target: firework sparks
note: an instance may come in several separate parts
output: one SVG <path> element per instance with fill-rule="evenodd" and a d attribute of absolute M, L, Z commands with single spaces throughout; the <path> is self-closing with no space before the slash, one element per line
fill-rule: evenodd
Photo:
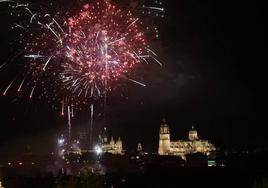
<path fill-rule="evenodd" d="M 91 88 L 103 91 L 99 93 L 101 94 L 107 91 L 107 82 L 112 82 L 117 80 L 137 65 L 141 63 L 141 59 L 135 58 L 137 54 L 142 56 L 145 51 L 146 45 L 145 37 L 138 24 L 138 18 L 135 18 L 130 11 L 123 11 L 110 4 L 96 2 L 96 5 L 88 6 L 84 6 L 84 8 L 80 14 L 68 19 L 68 23 L 69 31 L 71 31 L 63 41 L 67 47 L 62 50 L 59 53 L 65 61 L 64 69 L 62 77 L 66 82 L 67 85 L 72 83 L 72 86 L 80 86 L 84 88 L 82 92 L 88 93 Z M 74 87 L 73 93 L 79 90 Z M 88 11 L 89 7 L 91 7 L 92 12 Z"/>
<path fill-rule="evenodd" d="M 31 62 L 24 66 L 27 71 L 25 75 L 18 84 L 18 92 L 21 92 L 23 86 L 27 86 L 31 87 L 29 96 L 32 98 L 34 93 L 41 90 L 43 96 L 52 95 L 55 100 L 62 101 L 61 114 L 63 115 L 66 108 L 70 113 L 73 118 L 73 105 L 89 98 L 105 96 L 110 91 L 114 89 L 121 79 L 125 79 L 143 87 L 147 86 L 133 77 L 136 69 L 144 63 L 149 64 L 149 58 L 156 62 L 162 67 L 162 64 L 154 51 L 149 48 L 149 42 L 146 36 L 147 32 L 149 26 L 145 26 L 141 17 L 133 10 L 123 9 L 113 4 L 109 1 L 101 0 L 96 0 L 84 5 L 79 11 L 70 13 L 58 11 L 54 14 L 46 11 L 37 12 L 31 9 L 29 3 L 21 4 L 11 0 L 0 0 L 0 3 L 8 3 L 13 4 L 12 8 L 17 9 L 24 10 L 27 17 L 28 23 L 16 23 L 14 27 L 19 29 L 27 34 L 28 39 L 21 37 L 20 43 L 25 44 L 23 57 Z M 143 9 L 165 12 L 163 8 L 154 6 L 142 6 Z M 4 91 L 4 96 L 6 94 L 15 81 L 15 78 Z M 7 66 L 4 62 L 0 67 Z M 38 88 L 41 82 L 42 89 Z M 155 27 L 152 30 L 158 31 Z M 64 96 L 65 100 L 61 100 Z M 25 84 L 25 82 L 32 82 Z"/>

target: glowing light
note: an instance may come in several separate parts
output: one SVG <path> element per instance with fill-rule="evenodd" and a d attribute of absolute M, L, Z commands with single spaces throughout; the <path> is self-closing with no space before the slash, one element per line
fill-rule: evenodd
<path fill-rule="evenodd" d="M 94 149 L 96 154 L 99 155 L 103 153 L 103 151 L 101 147 L 97 145 L 94 147 Z"/>
<path fill-rule="evenodd" d="M 2 186 L 2 182 L 0 180 L 0 188 L 5 188 Z"/>
<path fill-rule="evenodd" d="M 58 145 L 63 145 L 65 141 L 63 138 L 62 139 L 58 139 Z"/>

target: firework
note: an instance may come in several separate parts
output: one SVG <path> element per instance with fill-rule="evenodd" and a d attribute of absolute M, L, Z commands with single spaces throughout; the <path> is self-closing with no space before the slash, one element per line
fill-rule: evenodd
<path fill-rule="evenodd" d="M 64 46 L 57 52 L 58 58 L 63 59 L 63 72 L 60 74 L 67 89 L 78 95 L 90 96 L 96 91 L 100 90 L 101 92 L 95 92 L 99 95 L 100 95 L 112 86 L 107 84 L 108 82 L 112 83 L 128 74 L 129 71 L 142 62 L 140 57 L 144 55 L 147 44 L 145 40 L 145 37 L 138 24 L 137 20 L 130 11 L 123 11 L 108 3 L 102 3 L 97 2 L 96 5 L 85 5 L 83 10 L 77 15 L 69 18 L 66 24 L 69 30 L 69 34 L 63 33 L 66 37 L 59 37 L 59 44 Z"/>
<path fill-rule="evenodd" d="M 0 3 L 10 3 L 12 8 L 16 10 L 24 11 L 28 18 L 26 23 L 15 23 L 13 29 L 17 29 L 26 34 L 20 34 L 21 38 L 19 42 L 23 47 L 23 57 L 27 62 L 24 66 L 25 72 L 21 78 L 13 79 L 2 94 L 6 95 L 9 89 L 14 86 L 17 81 L 17 92 L 28 91 L 30 99 L 34 96 L 35 92 L 40 91 L 39 97 L 44 97 L 50 101 L 59 101 L 62 105 L 62 115 L 64 115 L 64 110 L 66 106 L 68 110 L 68 115 L 73 114 L 74 105 L 78 105 L 82 103 L 86 104 L 89 99 L 101 97 L 114 89 L 123 80 L 127 80 L 138 85 L 145 87 L 147 85 L 135 79 L 136 69 L 144 63 L 148 64 L 150 59 L 162 66 L 162 63 L 158 59 L 157 55 L 150 47 L 149 42 L 148 31 L 150 27 L 156 34 L 150 36 L 159 37 L 157 27 L 145 20 L 138 10 L 142 10 L 143 15 L 147 12 L 150 16 L 153 12 L 157 16 L 161 15 L 165 10 L 161 7 L 140 5 L 136 2 L 130 3 L 131 7 L 120 7 L 107 0 L 96 0 L 90 3 L 85 3 L 79 11 L 58 11 L 54 14 L 43 10 L 37 13 L 31 9 L 29 4 L 20 4 L 10 0 L 2 0 Z M 0 69 L 7 64 L 7 63 L 0 65 Z M 160 6 L 163 3 L 158 2 Z"/>

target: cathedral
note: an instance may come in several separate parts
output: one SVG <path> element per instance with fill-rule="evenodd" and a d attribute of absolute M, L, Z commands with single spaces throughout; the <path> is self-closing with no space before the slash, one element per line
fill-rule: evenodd
<path fill-rule="evenodd" d="M 114 141 L 113 137 L 112 136 L 110 142 L 107 142 L 102 144 L 102 148 L 105 153 L 118 154 L 123 155 L 124 153 L 122 145 L 122 139 L 121 141 L 120 136 L 117 141 Z"/>
<path fill-rule="evenodd" d="M 112 136 L 110 141 L 108 141 L 107 130 L 107 129 L 105 126 L 101 132 L 100 131 L 99 138 L 99 143 L 101 146 L 102 150 L 104 153 L 117 154 L 124 155 L 123 145 L 122 141 L 120 137 L 115 141 Z"/>
<path fill-rule="evenodd" d="M 209 156 L 213 153 L 212 152 L 216 150 L 215 146 L 212 144 L 207 140 L 203 140 L 199 139 L 198 134 L 194 127 L 189 131 L 188 140 L 184 140 L 172 141 L 170 139 L 170 134 L 169 127 L 164 120 L 160 127 L 159 136 L 159 145 L 158 154 L 161 155 L 174 155 L 181 156 L 185 161 L 186 157 L 185 158 L 186 154 L 188 154 L 200 152 L 208 156 Z"/>

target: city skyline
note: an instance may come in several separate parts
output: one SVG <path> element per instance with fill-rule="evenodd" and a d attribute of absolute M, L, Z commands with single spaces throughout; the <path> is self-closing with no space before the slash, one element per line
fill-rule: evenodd
<path fill-rule="evenodd" d="M 257 91 L 265 88 L 260 70 L 264 70 L 266 47 L 264 42 L 266 37 L 263 10 L 265 6 L 260 2 L 254 1 L 175 0 L 0 0 L 0 187 L 10 188 L 98 187 L 102 188 L 129 187 L 171 187 L 236 187 L 251 188 L 268 187 L 268 140 L 265 121 L 260 123 L 261 118 L 257 118 L 257 99 L 261 99 Z"/>
<path fill-rule="evenodd" d="M 259 42 L 252 39 L 254 34 L 258 37 L 254 27 L 260 27 L 256 24 L 247 29 L 247 23 L 249 16 L 245 10 L 236 11 L 240 8 L 239 2 L 232 5 L 208 2 L 202 4 L 195 1 L 188 2 L 184 1 L 178 2 L 167 1 L 164 5 L 166 11 L 165 20 L 159 28 L 159 40 L 153 44 L 156 48 L 163 63 L 163 69 L 156 64 L 142 70 L 146 87 L 129 84 L 122 96 L 115 92 L 108 95 L 107 106 L 107 125 L 112 135 L 125 135 L 126 145 L 133 149 L 138 142 L 144 142 L 144 148 L 148 147 L 153 143 L 157 143 L 157 136 L 150 137 L 157 134 L 159 125 L 164 115 L 173 129 L 172 134 L 186 135 L 187 130 L 193 123 L 203 136 L 212 139 L 216 144 L 230 149 L 244 147 L 252 148 L 257 147 L 264 147 L 267 140 L 262 126 L 253 121 L 255 108 L 252 100 L 254 75 L 252 76 L 251 58 L 256 53 L 257 49 L 248 50 L 247 46 L 253 46 Z M 61 117 L 59 111 L 51 109 L 50 105 L 44 100 L 23 98 L 11 93 L 6 96 L 1 96 L 0 100 L 2 108 L 0 112 L 2 120 L 1 142 L 7 146 L 15 140 L 24 141 L 25 145 L 41 137 L 53 144 L 52 139 L 66 127 L 67 123 L 66 117 Z M 1 10 L 1 21 L 5 27 L 1 28 L 0 47 L 2 54 L 1 61 L 3 62 L 12 55 L 12 47 L 8 48 L 12 36 L 9 36 L 10 25 L 12 20 L 5 17 L 6 12 Z M 83 110 L 73 120 L 73 126 L 80 126 L 89 124 L 89 110 Z M 96 105 L 94 127 L 101 126 L 103 117 L 102 102 L 96 101 Z M 1 91 L 5 90 L 10 81 L 9 72 L 1 75 L 2 84 Z M 250 51 L 249 58 L 245 57 L 244 53 Z M 244 36 L 253 36 L 246 41 Z M 229 14 L 225 14 L 227 8 Z M 237 21 L 241 22 L 237 26 Z"/>

